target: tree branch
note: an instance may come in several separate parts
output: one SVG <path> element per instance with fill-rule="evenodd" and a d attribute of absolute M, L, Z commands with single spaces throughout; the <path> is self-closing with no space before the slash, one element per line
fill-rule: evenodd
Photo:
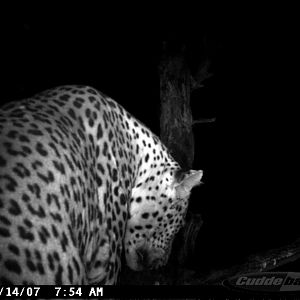
<path fill-rule="evenodd" d="M 216 269 L 209 274 L 197 280 L 197 284 L 219 284 L 224 280 L 230 277 L 235 276 L 240 274 L 251 273 L 273 270 L 277 268 L 300 259 L 300 239 L 298 239 L 293 243 L 276 249 L 270 250 L 268 252 L 256 255 L 249 256 L 245 263 L 233 267 L 228 269 L 216 271 Z"/>
<path fill-rule="evenodd" d="M 216 121 L 216 117 L 212 118 L 201 118 L 197 120 L 194 120 L 192 123 L 192 125 L 207 123 L 212 123 Z"/>

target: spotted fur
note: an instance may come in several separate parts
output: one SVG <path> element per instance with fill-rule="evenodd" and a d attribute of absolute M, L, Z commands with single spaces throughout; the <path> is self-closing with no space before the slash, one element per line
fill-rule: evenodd
<path fill-rule="evenodd" d="M 191 189 L 200 182 L 202 171 L 183 172 L 157 137 L 113 100 L 90 87 L 80 86 L 64 86 L 46 91 L 31 98 L 7 104 L 0 111 L 0 284 L 115 284 L 120 270 L 121 252 L 125 251 L 127 264 L 133 269 L 156 268 L 165 264 L 168 258 L 174 236 L 183 223 Z"/>

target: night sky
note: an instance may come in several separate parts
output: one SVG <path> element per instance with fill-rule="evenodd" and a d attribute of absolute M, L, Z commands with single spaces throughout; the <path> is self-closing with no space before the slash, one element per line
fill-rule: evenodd
<path fill-rule="evenodd" d="M 217 117 L 216 123 L 195 126 L 196 154 L 194 169 L 204 169 L 204 185 L 196 190 L 191 201 L 191 210 L 202 214 L 204 221 L 198 240 L 198 269 L 221 268 L 239 262 L 247 255 L 289 243 L 299 236 L 299 211 L 296 204 L 299 200 L 297 156 L 298 118 L 296 114 L 296 100 L 300 98 L 296 92 L 295 59 L 291 30 L 275 19 L 260 23 L 256 17 L 246 22 L 241 14 L 240 20 L 234 21 L 221 11 L 206 13 L 204 7 L 196 16 L 188 11 L 179 9 L 175 12 L 163 11 L 154 15 L 145 8 L 138 14 L 131 11 L 128 15 L 121 7 L 117 11 L 85 6 L 74 9 L 54 9 L 46 6 L 38 11 L 22 8 L 1 22 L 1 78 L 2 103 L 25 97 L 45 89 L 64 84 L 85 84 L 93 86 L 113 98 L 159 135 L 159 84 L 158 67 L 163 40 L 176 44 L 184 43 L 187 48 L 187 57 L 192 70 L 196 69 L 202 58 L 209 57 L 213 76 L 204 83 L 205 87 L 192 94 L 192 106 L 195 119 L 202 117 Z"/>

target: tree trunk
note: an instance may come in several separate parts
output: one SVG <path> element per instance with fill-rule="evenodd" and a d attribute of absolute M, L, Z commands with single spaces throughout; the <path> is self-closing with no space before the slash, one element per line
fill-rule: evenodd
<path fill-rule="evenodd" d="M 177 54 L 179 55 L 170 55 L 163 58 L 160 65 L 160 90 L 161 108 L 160 129 L 161 139 L 170 151 L 175 160 L 185 169 L 191 169 L 193 164 L 194 156 L 194 139 L 192 131 L 193 118 L 190 105 L 191 75 L 182 53 Z"/>
<path fill-rule="evenodd" d="M 173 157 L 180 165 L 184 169 L 192 169 L 194 160 L 194 146 L 193 123 L 193 118 L 190 103 L 190 98 L 192 86 L 191 73 L 185 59 L 183 51 L 179 51 L 176 53 L 165 53 L 161 61 L 159 70 L 160 72 L 160 89 L 161 109 L 160 128 L 161 140 L 167 146 Z M 180 274 L 188 258 L 194 254 L 195 244 L 198 232 L 202 224 L 202 219 L 200 215 L 195 215 L 190 212 L 184 228 L 179 232 L 175 238 L 171 255 L 168 265 L 175 284 L 181 281 L 182 274 Z"/>

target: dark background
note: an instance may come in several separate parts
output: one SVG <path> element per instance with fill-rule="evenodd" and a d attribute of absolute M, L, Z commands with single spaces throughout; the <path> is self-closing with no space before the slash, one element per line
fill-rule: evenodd
<path fill-rule="evenodd" d="M 278 15 L 266 14 L 250 16 L 243 10 L 231 15 L 220 6 L 213 9 L 177 7 L 173 10 L 145 6 L 137 13 L 134 8 L 116 6 L 113 10 L 94 6 L 73 7 L 16 7 L 12 10 L 2 10 L 1 41 L 1 82 L 2 103 L 29 96 L 44 89 L 66 84 L 85 84 L 93 86 L 113 98 L 159 135 L 159 80 L 158 67 L 163 41 L 186 45 L 188 61 L 192 70 L 196 70 L 199 63 L 204 58 L 210 58 L 213 76 L 204 83 L 205 87 L 192 94 L 192 106 L 195 119 L 202 117 L 218 117 L 214 124 L 197 125 L 195 129 L 196 155 L 194 169 L 204 169 L 204 185 L 196 190 L 191 201 L 191 209 L 202 214 L 204 223 L 197 241 L 197 262 L 193 265 L 201 270 L 219 269 L 240 262 L 249 254 L 284 245 L 299 237 L 298 146 L 298 132 L 299 122 L 297 104 L 299 100 L 298 79 L 294 42 L 296 38 L 292 31 L 293 25 L 283 21 L 284 13 Z"/>

